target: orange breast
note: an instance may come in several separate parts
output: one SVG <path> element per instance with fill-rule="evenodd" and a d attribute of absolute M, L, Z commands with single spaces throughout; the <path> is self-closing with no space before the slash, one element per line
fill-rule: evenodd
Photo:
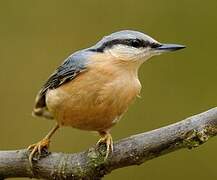
<path fill-rule="evenodd" d="M 106 68 L 92 68 L 80 75 L 70 82 L 63 85 L 56 89 L 48 91 L 46 98 L 47 105 L 49 110 L 54 116 L 60 125 L 69 126 L 81 129 L 95 131 L 100 131 L 110 129 L 120 117 L 127 109 L 129 105 L 133 100 L 139 93 L 140 89 L 140 84 L 138 80 L 136 75 L 134 76 L 133 74 L 126 71 L 123 72 L 115 69 L 111 73 L 111 69 L 107 65 Z"/>

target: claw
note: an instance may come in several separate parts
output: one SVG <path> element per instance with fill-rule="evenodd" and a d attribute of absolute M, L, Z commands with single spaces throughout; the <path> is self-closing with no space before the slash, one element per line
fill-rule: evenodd
<path fill-rule="evenodd" d="M 50 141 L 50 140 L 46 138 L 44 139 L 43 139 L 37 143 L 30 145 L 27 149 L 28 151 L 32 151 L 31 152 L 29 156 L 29 161 L 31 168 L 33 165 L 32 161 L 35 154 L 38 153 L 40 156 L 41 154 L 43 149 L 48 149 Z"/>
<path fill-rule="evenodd" d="M 109 154 L 113 152 L 113 142 L 111 134 L 110 134 L 106 132 L 107 133 L 103 133 L 103 135 L 101 132 L 102 137 L 97 143 L 96 145 L 98 146 L 103 143 L 106 144 L 106 155 L 104 159 L 105 160 L 108 158 Z"/>

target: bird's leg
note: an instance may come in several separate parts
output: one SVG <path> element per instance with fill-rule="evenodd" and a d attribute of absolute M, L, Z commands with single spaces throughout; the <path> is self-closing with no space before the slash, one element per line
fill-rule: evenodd
<path fill-rule="evenodd" d="M 113 142 L 111 134 L 107 131 L 101 131 L 103 132 L 99 132 L 99 133 L 101 137 L 97 143 L 97 147 L 98 146 L 103 143 L 106 144 L 106 153 L 105 160 L 107 159 L 110 152 L 112 153 L 113 151 Z"/>
<path fill-rule="evenodd" d="M 43 139 L 37 143 L 33 144 L 28 147 L 28 150 L 32 152 L 30 153 L 29 157 L 29 161 L 32 168 L 32 160 L 35 154 L 38 153 L 40 156 L 41 154 L 43 149 L 48 149 L 50 141 L 50 140 L 52 136 L 56 131 L 59 127 L 59 126 L 60 125 L 56 124 Z"/>

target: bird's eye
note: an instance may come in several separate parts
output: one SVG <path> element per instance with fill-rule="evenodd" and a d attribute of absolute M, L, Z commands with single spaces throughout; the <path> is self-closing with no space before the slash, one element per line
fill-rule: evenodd
<path fill-rule="evenodd" d="M 131 39 L 130 45 L 133 47 L 137 48 L 141 47 L 141 41 L 137 39 L 133 39 L 132 41 Z"/>

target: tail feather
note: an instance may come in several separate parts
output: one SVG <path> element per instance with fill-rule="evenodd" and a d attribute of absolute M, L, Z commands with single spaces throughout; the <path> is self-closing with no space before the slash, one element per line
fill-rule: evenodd
<path fill-rule="evenodd" d="M 42 108 L 34 108 L 32 114 L 34 116 L 44 117 L 48 119 L 54 119 L 54 118 L 51 113 L 50 113 L 46 107 Z"/>

